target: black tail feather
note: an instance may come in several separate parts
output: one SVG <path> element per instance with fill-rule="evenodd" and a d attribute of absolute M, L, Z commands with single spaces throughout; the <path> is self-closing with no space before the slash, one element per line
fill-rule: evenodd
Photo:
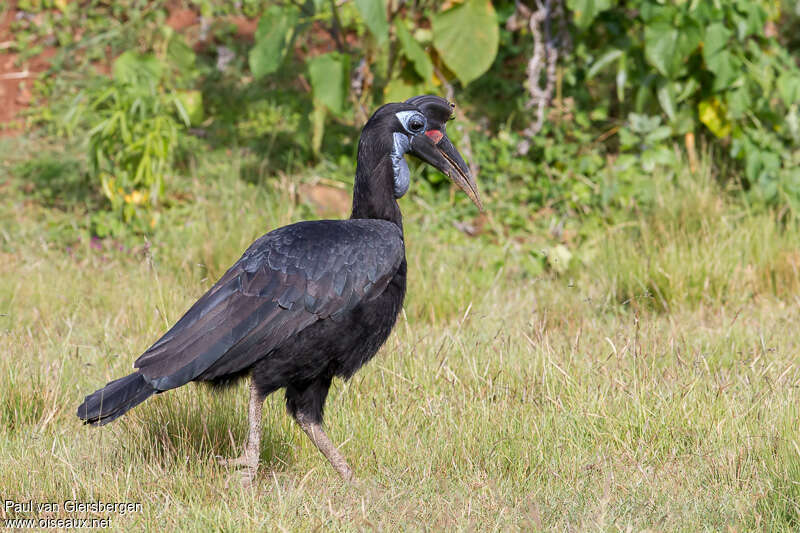
<path fill-rule="evenodd" d="M 140 373 L 137 372 L 111 382 L 104 387 L 87 396 L 84 401 L 77 409 L 77 416 L 87 424 L 98 425 L 103 425 L 116 419 L 157 392 L 145 379 Z"/>

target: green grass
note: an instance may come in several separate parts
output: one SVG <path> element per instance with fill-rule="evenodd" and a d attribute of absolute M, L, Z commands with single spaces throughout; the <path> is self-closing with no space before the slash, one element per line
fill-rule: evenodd
<path fill-rule="evenodd" d="M 774 214 L 748 214 L 727 200 L 711 179 L 686 175 L 661 190 L 654 210 L 602 231 L 587 242 L 566 274 L 531 277 L 524 264 L 536 242 L 468 237 L 451 228 L 447 209 L 405 199 L 410 294 L 395 331 L 377 357 L 348 383 L 336 381 L 327 404 L 326 425 L 361 481 L 346 487 L 285 412 L 280 393 L 266 400 L 260 476 L 254 490 L 243 490 L 214 459 L 239 452 L 246 428 L 246 385 L 217 394 L 193 385 L 153 398 L 116 423 L 97 429 L 82 426 L 73 413 L 85 394 L 130 371 L 132 362 L 208 287 L 257 235 L 310 214 L 278 183 L 258 188 L 238 180 L 234 162 L 200 164 L 192 185 L 194 204 L 171 213 L 150 243 L 125 251 L 94 248 L 85 240 L 66 251 L 63 236 L 81 234 L 75 220 L 83 215 L 80 206 L 56 209 L 18 193 L 3 195 L 0 213 L 0 498 L 28 501 L 92 500 L 142 502 L 143 512 L 111 515 L 114 529 L 187 530 L 620 530 L 695 531 L 796 530 L 800 525 L 800 438 L 797 434 L 800 322 L 797 226 L 777 224 Z"/>

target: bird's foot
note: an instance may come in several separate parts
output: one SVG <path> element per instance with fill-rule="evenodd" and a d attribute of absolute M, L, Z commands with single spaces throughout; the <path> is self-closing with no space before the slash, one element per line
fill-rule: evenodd
<path fill-rule="evenodd" d="M 327 435 L 319 422 L 314 422 L 310 421 L 302 414 L 298 414 L 296 418 L 300 426 L 320 451 L 329 461 L 332 466 L 343 479 L 346 483 L 354 483 L 353 472 L 346 460 Z"/>
<path fill-rule="evenodd" d="M 353 472 L 349 465 L 345 461 L 338 462 L 331 461 L 332 465 L 342 478 L 346 482 L 352 484 L 357 484 L 357 480 L 353 476 Z"/>
<path fill-rule="evenodd" d="M 236 478 L 244 488 L 249 488 L 253 486 L 257 475 L 259 458 L 257 454 L 246 452 L 239 457 L 235 458 L 217 458 L 220 465 L 231 467 L 243 467 L 237 472 L 229 476 L 226 482 L 226 487 Z"/>
<path fill-rule="evenodd" d="M 239 471 L 239 481 L 242 487 L 247 489 L 252 487 L 255 485 L 257 470 L 257 468 L 249 468 L 249 467 Z"/>
<path fill-rule="evenodd" d="M 248 467 L 228 474 L 225 483 L 225 487 L 228 488 L 234 486 L 238 483 L 242 488 L 247 489 L 255 487 L 257 470 Z"/>
<path fill-rule="evenodd" d="M 246 452 L 240 456 L 236 458 L 228 458 L 218 457 L 217 460 L 218 464 L 225 466 L 231 466 L 236 467 L 243 466 L 252 467 L 257 466 L 258 460 L 257 456 L 254 458 Z"/>

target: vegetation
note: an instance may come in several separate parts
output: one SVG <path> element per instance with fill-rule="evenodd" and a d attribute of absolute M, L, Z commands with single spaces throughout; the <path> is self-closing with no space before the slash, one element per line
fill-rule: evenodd
<path fill-rule="evenodd" d="M 73 411 L 84 393 L 129 370 L 132 357 L 147 347 L 262 231 L 307 216 L 285 189 L 257 187 L 237 179 L 236 162 L 208 162 L 196 170 L 197 201 L 145 248 L 119 250 L 108 241 L 79 243 L 68 251 L 42 237 L 56 221 L 35 204 L 4 203 L 0 295 L 3 307 L 0 366 L 6 385 L 0 389 L 0 485 L 14 498 L 46 501 L 55 498 L 143 502 L 143 512 L 111 516 L 114 527 L 343 529 L 405 526 L 414 529 L 624 529 L 628 528 L 769 530 L 794 529 L 798 524 L 798 366 L 798 230 L 782 228 L 772 215 L 749 215 L 726 199 L 706 169 L 699 180 L 685 168 L 677 188 L 670 184 L 656 192 L 656 211 L 595 233 L 593 261 L 562 276 L 528 276 L 528 249 L 510 242 L 491 244 L 448 227 L 452 213 L 404 200 L 411 277 L 405 312 L 386 348 L 351 382 L 334 384 L 326 424 L 362 480 L 358 487 L 346 488 L 285 413 L 280 395 L 269 398 L 265 411 L 264 472 L 255 490 L 245 491 L 213 457 L 235 453 L 246 432 L 244 384 L 221 397 L 192 386 L 153 398 L 119 422 L 98 430 L 80 427 Z"/>
<path fill-rule="evenodd" d="M 43 104 L 30 119 L 85 149 L 87 182 L 106 197 L 90 219 L 93 234 L 117 236 L 152 231 L 164 209 L 177 205 L 187 193 L 174 186 L 198 153 L 223 149 L 249 152 L 262 168 L 292 174 L 314 162 L 336 161 L 344 170 L 335 179 L 347 181 L 358 129 L 375 106 L 425 92 L 442 92 L 459 102 L 459 140 L 471 153 L 503 227 L 528 232 L 538 226 L 529 212 L 552 208 L 575 232 L 586 223 L 621 219 L 632 206 L 649 209 L 653 189 L 640 175 L 657 170 L 671 180 L 685 156 L 693 168 L 706 146 L 726 171 L 722 174 L 752 207 L 796 210 L 800 186 L 800 76 L 792 36 L 793 7 L 773 0 L 675 3 L 553 0 L 536 12 L 522 3 L 482 0 L 455 2 L 307 2 L 243 3 L 240 12 L 221 2 L 188 3 L 183 11 L 158 2 L 92 3 L 88 10 L 76 10 L 71 3 L 21 2 L 19 6 L 51 22 L 38 26 L 21 17 L 14 44 L 20 52 L 53 35 L 61 46 L 53 66 L 54 75 L 40 85 Z M 259 17 L 251 44 L 232 21 L 244 16 Z M 177 32 L 164 19 L 189 10 L 195 25 Z M 440 176 L 425 171 L 431 190 L 447 195 Z M 111 61 L 110 76 L 96 71 L 102 61 Z"/>
<path fill-rule="evenodd" d="M 774 0 L 699 2 L 573 0 L 544 3 L 478 0 L 443 2 L 296 1 L 186 2 L 18 0 L 10 49 L 22 66 L 49 45 L 56 48 L 48 74 L 38 80 L 25 134 L 0 141 L 0 486 L 15 500 L 90 500 L 143 502 L 143 512 L 111 516 L 113 528 L 246 529 L 387 529 L 402 524 L 412 529 L 794 530 L 800 527 L 800 442 L 797 435 L 800 260 L 797 209 L 800 192 L 800 84 L 796 6 Z M 130 365 L 257 237 L 270 229 L 301 219 L 346 215 L 359 126 L 377 105 L 425 91 L 447 95 L 459 104 L 447 132 L 474 165 L 488 211 L 481 215 L 436 172 L 412 167 L 412 188 L 401 202 L 406 222 L 410 286 L 401 321 L 383 351 L 352 382 L 333 385 L 326 422 L 362 482 L 346 488 L 285 414 L 280 394 L 266 402 L 261 477 L 253 491 L 241 490 L 213 457 L 232 455 L 244 437 L 246 392 L 239 386 L 218 397 L 197 386 L 162 394 L 101 431 L 81 428 L 73 412 L 83 395 L 130 370 Z"/>

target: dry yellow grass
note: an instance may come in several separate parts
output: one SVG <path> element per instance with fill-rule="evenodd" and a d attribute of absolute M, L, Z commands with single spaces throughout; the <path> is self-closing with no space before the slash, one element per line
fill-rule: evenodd
<path fill-rule="evenodd" d="M 409 300 L 396 330 L 380 354 L 349 383 L 336 382 L 328 402 L 326 424 L 361 480 L 357 486 L 345 486 L 285 413 L 279 393 L 266 401 L 261 475 L 253 491 L 240 488 L 214 459 L 234 452 L 245 436 L 246 392 L 242 386 L 218 395 L 192 385 L 153 398 L 116 423 L 99 429 L 81 426 L 73 411 L 85 394 L 128 371 L 134 358 L 157 338 L 258 234 L 301 215 L 281 206 L 286 197 L 236 183 L 206 186 L 194 209 L 152 242 L 149 254 L 78 247 L 70 254 L 46 239 L 49 214 L 32 205 L 3 204 L 4 229 L 0 234 L 0 499 L 42 502 L 69 500 L 142 503 L 141 512 L 74 514 L 109 519 L 114 529 L 189 530 L 610 530 L 696 531 L 795 530 L 800 524 L 799 349 L 797 228 L 778 225 L 770 215 L 744 216 L 720 200 L 712 183 L 685 183 L 697 201 L 677 212 L 666 191 L 659 211 L 598 236 L 590 252 L 564 276 L 527 277 L 517 263 L 526 252 L 523 245 L 492 244 L 449 231 L 431 233 L 419 225 L 419 212 L 408 205 Z M 2 518 L 34 516 L 2 509 Z M 676 190 L 672 199 L 686 198 L 686 190 Z"/>

